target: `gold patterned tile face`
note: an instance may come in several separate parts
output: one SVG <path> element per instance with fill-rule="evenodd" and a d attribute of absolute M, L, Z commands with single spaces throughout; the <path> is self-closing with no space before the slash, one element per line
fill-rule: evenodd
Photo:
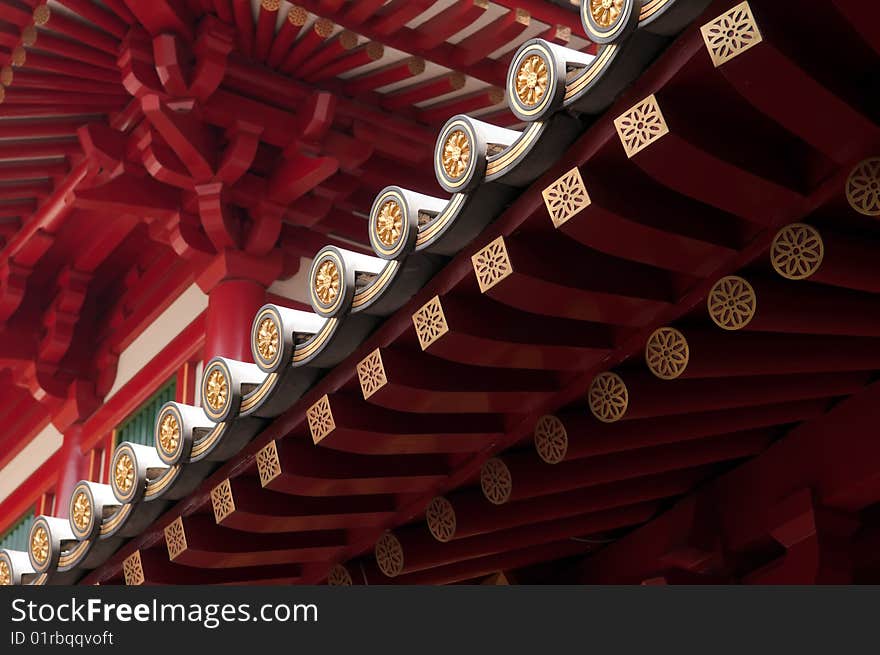
<path fill-rule="evenodd" d="M 353 584 L 351 576 L 349 572 L 345 566 L 337 563 L 329 572 L 327 581 L 330 586 L 350 586 Z"/>
<path fill-rule="evenodd" d="M 513 273 L 513 269 L 503 237 L 499 237 L 472 256 L 472 263 L 480 289 L 484 293 L 499 283 Z"/>
<path fill-rule="evenodd" d="M 310 430 L 314 443 L 317 444 L 328 435 L 336 428 L 330 405 L 328 396 L 324 395 L 321 399 L 311 406 L 307 411 L 307 418 Z"/>
<path fill-rule="evenodd" d="M 710 290 L 707 300 L 707 306 L 711 319 L 722 329 L 733 331 L 741 329 L 747 326 L 755 316 L 757 308 L 757 299 L 755 290 L 747 280 L 739 276 L 732 275 L 720 279 Z"/>
<path fill-rule="evenodd" d="M 845 189 L 847 200 L 851 207 L 860 214 L 873 217 L 880 216 L 880 157 L 872 157 L 861 162 L 853 168 L 847 180 Z"/>
<path fill-rule="evenodd" d="M 179 517 L 165 528 L 164 533 L 170 560 L 173 560 L 187 550 L 187 544 L 184 526 L 180 517 Z"/>
<path fill-rule="evenodd" d="M 227 478 L 211 490 L 211 499 L 216 523 L 219 524 L 236 510 L 230 482 Z"/>
<path fill-rule="evenodd" d="M 549 186 L 543 190 L 542 195 L 547 209 L 554 227 L 558 228 L 585 208 L 590 205 L 591 201 L 580 172 L 579 168 L 575 167 L 559 178 Z"/>
<path fill-rule="evenodd" d="M 140 552 L 139 549 L 123 561 L 123 572 L 125 584 L 129 586 L 133 586 L 144 585 L 145 580 Z"/>
<path fill-rule="evenodd" d="M 264 487 L 277 477 L 281 475 L 281 468 L 275 441 L 274 440 L 258 451 L 256 458 L 257 467 L 261 482 Z"/>
<path fill-rule="evenodd" d="M 701 34 L 714 66 L 718 67 L 762 42 L 762 36 L 747 0 L 738 5 L 701 27 Z"/>
<path fill-rule="evenodd" d="M 387 384 L 387 378 L 381 356 L 380 350 L 376 349 L 361 361 L 356 367 L 358 376 L 364 399 L 368 399 L 377 391 Z"/>
<path fill-rule="evenodd" d="M 628 158 L 632 157 L 665 135 L 669 133 L 668 127 L 655 96 L 652 94 L 613 121 Z"/>
<path fill-rule="evenodd" d="M 439 297 L 436 296 L 414 313 L 412 319 L 422 350 L 426 350 L 429 346 L 439 339 L 449 331 L 448 326 Z"/>

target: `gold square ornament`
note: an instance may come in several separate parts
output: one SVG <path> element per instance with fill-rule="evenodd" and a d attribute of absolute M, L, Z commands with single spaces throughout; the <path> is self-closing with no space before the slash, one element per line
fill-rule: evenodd
<path fill-rule="evenodd" d="M 716 68 L 762 42 L 762 36 L 749 4 L 746 0 L 701 27 L 701 33 L 712 62 Z"/>
<path fill-rule="evenodd" d="M 484 293 L 499 283 L 513 273 L 513 269 L 503 236 L 498 237 L 472 256 L 472 263 L 478 282 L 480 290 Z"/>
<path fill-rule="evenodd" d="M 387 378 L 381 356 L 380 350 L 378 348 L 358 363 L 356 368 L 362 392 L 364 399 L 368 399 L 377 391 L 387 384 Z"/>
<path fill-rule="evenodd" d="M 656 97 L 652 94 L 613 121 L 628 158 L 632 157 L 668 133 L 669 129 L 657 102 Z"/>
<path fill-rule="evenodd" d="M 578 167 L 574 167 L 543 190 L 542 195 L 547 209 L 554 227 L 558 228 L 585 208 L 590 205 L 591 201 Z"/>
<path fill-rule="evenodd" d="M 421 348 L 425 350 L 432 344 L 446 334 L 449 330 L 439 297 L 436 296 L 414 313 L 412 318 Z"/>

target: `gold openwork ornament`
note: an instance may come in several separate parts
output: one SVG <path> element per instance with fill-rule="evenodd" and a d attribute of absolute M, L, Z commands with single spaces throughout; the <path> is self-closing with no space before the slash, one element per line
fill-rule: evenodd
<path fill-rule="evenodd" d="M 257 452 L 256 461 L 259 475 L 262 486 L 265 486 L 281 474 L 281 467 L 276 445 L 275 441 L 272 441 Z"/>
<path fill-rule="evenodd" d="M 568 442 L 567 431 L 563 423 L 558 417 L 551 415 L 545 415 L 538 420 L 534 432 L 534 441 L 537 452 L 543 461 L 550 464 L 556 464 L 563 461 L 567 452 Z"/>
<path fill-rule="evenodd" d="M 669 327 L 661 327 L 653 332 L 647 341 L 645 349 L 645 360 L 650 371 L 660 379 L 669 380 L 678 378 L 686 369 L 689 361 L 689 346 L 685 337 L 679 330 Z"/>
<path fill-rule="evenodd" d="M 73 522 L 76 527 L 81 533 L 86 531 L 90 524 L 92 516 L 92 507 L 88 495 L 84 490 L 80 490 L 75 494 L 72 505 L 72 516 Z"/>
<path fill-rule="evenodd" d="M 442 154 L 442 163 L 444 170 L 449 177 L 454 180 L 463 176 L 467 169 L 471 158 L 471 143 L 466 133 L 463 130 L 457 129 L 451 131 L 444 142 Z"/>
<path fill-rule="evenodd" d="M 669 129 L 655 96 L 652 94 L 623 114 L 615 119 L 614 124 L 629 159 L 665 135 L 669 133 Z"/>
<path fill-rule="evenodd" d="M 33 531 L 31 537 L 30 549 L 34 559 L 39 564 L 43 564 L 48 561 L 49 553 L 49 536 L 45 527 L 39 524 Z"/>
<path fill-rule="evenodd" d="M 162 451 L 167 454 L 173 454 L 176 450 L 180 441 L 180 426 L 176 416 L 172 411 L 167 411 L 163 417 L 160 424 L 159 435 L 159 445 Z"/>
<path fill-rule="evenodd" d="M 336 262 L 331 259 L 325 259 L 318 267 L 316 271 L 313 283 L 314 292 L 319 301 L 325 305 L 332 305 L 339 294 L 340 288 L 340 273 Z"/>
<path fill-rule="evenodd" d="M 377 216 L 376 227 L 376 236 L 383 245 L 390 248 L 396 244 L 403 232 L 403 216 L 400 204 L 394 200 L 387 200 L 380 208 Z"/>
<path fill-rule="evenodd" d="M 123 561 L 123 576 L 126 585 L 131 586 L 144 585 L 145 579 L 140 552 L 141 551 L 137 550 Z"/>
<path fill-rule="evenodd" d="M 721 328 L 727 330 L 738 330 L 748 325 L 755 315 L 756 311 L 756 295 L 754 289 L 748 281 L 738 276 L 728 276 L 719 280 L 711 289 L 707 301 L 708 311 L 713 321 Z"/>
<path fill-rule="evenodd" d="M 782 228 L 775 236 L 771 246 L 771 262 L 774 269 L 783 277 L 792 280 L 800 280 L 809 278 L 820 268 L 824 255 L 824 245 L 821 235 L 816 229 L 809 225 L 801 223 L 795 223 Z"/>
<path fill-rule="evenodd" d="M 430 531 L 434 538 L 441 542 L 448 542 L 454 538 L 456 531 L 456 516 L 455 511 L 450 501 L 441 496 L 433 498 L 426 510 L 426 521 Z"/>
<path fill-rule="evenodd" d="M 220 524 L 230 515 L 235 511 L 235 505 L 230 480 L 226 479 L 212 489 L 211 494 L 211 499 L 216 523 Z"/>
<path fill-rule="evenodd" d="M 49 22 L 51 15 L 51 10 L 48 4 L 40 4 L 33 11 L 33 20 L 35 25 L 40 26 L 44 26 Z"/>
<path fill-rule="evenodd" d="M 439 339 L 449 331 L 449 329 L 439 297 L 436 296 L 414 313 L 412 318 L 419 342 L 422 350 L 426 350 L 429 346 Z"/>
<path fill-rule="evenodd" d="M 182 519 L 179 516 L 177 519 L 164 528 L 164 534 L 169 557 L 172 561 L 181 554 L 186 551 L 188 547 L 186 537 L 185 530 Z"/>
<path fill-rule="evenodd" d="M 228 396 L 228 382 L 226 377 L 223 372 L 219 367 L 215 367 L 210 372 L 206 381 L 205 394 L 206 401 L 211 409 L 215 411 L 219 411 L 225 406 Z"/>
<path fill-rule="evenodd" d="M 381 571 L 388 577 L 395 577 L 403 572 L 404 564 L 404 552 L 399 540 L 391 532 L 386 532 L 380 537 L 375 546 L 375 557 Z"/>
<path fill-rule="evenodd" d="M 518 99 L 525 105 L 530 107 L 539 104 L 547 92 L 549 84 L 549 68 L 545 59 L 539 55 L 533 54 L 524 58 L 517 70 L 515 82 L 515 89 Z"/>
<path fill-rule="evenodd" d="M 8 564 L 5 558 L 0 558 L 0 586 L 10 586 L 12 583 L 12 573 Z"/>
<path fill-rule="evenodd" d="M 327 581 L 330 586 L 349 586 L 353 585 L 351 576 L 346 567 L 340 564 L 336 564 L 331 569 L 328 575 Z"/>
<path fill-rule="evenodd" d="M 366 357 L 358 363 L 356 368 L 362 392 L 364 399 L 368 399 L 377 391 L 386 385 L 388 382 L 381 356 L 380 349 L 376 349 Z"/>
<path fill-rule="evenodd" d="M 625 0 L 588 0 L 590 4 L 590 14 L 597 25 L 603 28 L 609 28 L 619 19 L 623 11 Z"/>
<path fill-rule="evenodd" d="M 752 13 L 748 1 L 739 4 L 720 16 L 701 27 L 701 33 L 712 62 L 716 68 L 762 42 L 762 36 Z"/>
<path fill-rule="evenodd" d="M 588 400 L 591 411 L 596 418 L 603 422 L 609 423 L 619 421 L 625 414 L 628 407 L 628 390 L 622 378 L 614 372 L 603 372 L 596 376 L 591 383 L 588 395 Z"/>
<path fill-rule="evenodd" d="M 854 210 L 864 215 L 871 216 L 880 216 L 880 156 L 861 161 L 851 172 L 846 183 L 846 193 L 847 201 Z"/>
<path fill-rule="evenodd" d="M 512 274 L 513 268 L 503 236 L 498 237 L 472 256 L 472 264 L 477 278 L 480 291 L 484 293 Z"/>
<path fill-rule="evenodd" d="M 280 340 L 279 331 L 276 322 L 270 316 L 262 320 L 259 325 L 257 331 L 257 349 L 260 356 L 264 361 L 269 362 L 273 360 L 279 350 Z"/>
<path fill-rule="evenodd" d="M 135 478 L 135 471 L 134 462 L 131 456 L 127 453 L 122 453 L 116 460 L 114 471 L 114 481 L 119 492 L 126 495 L 132 489 Z"/>
<path fill-rule="evenodd" d="M 574 167 L 543 190 L 542 195 L 547 209 L 554 227 L 558 228 L 586 207 L 590 205 L 591 201 L 578 167 Z"/>
<path fill-rule="evenodd" d="M 507 465 L 500 459 L 496 457 L 486 461 L 481 468 L 480 477 L 481 488 L 486 499 L 497 506 L 506 503 L 510 498 L 512 491 L 512 475 Z"/>
<path fill-rule="evenodd" d="M 307 421 L 315 444 L 319 442 L 336 429 L 335 421 L 332 412 L 328 396 L 324 395 L 321 399 L 312 405 L 306 412 Z"/>

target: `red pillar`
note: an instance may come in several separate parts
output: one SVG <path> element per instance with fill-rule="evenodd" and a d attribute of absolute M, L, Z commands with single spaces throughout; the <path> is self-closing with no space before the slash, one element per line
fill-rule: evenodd
<path fill-rule="evenodd" d="M 61 518 L 67 518 L 69 501 L 73 489 L 80 480 L 88 479 L 89 473 L 89 455 L 82 452 L 82 423 L 74 423 L 65 431 L 62 446 L 60 451 L 59 476 L 55 491 L 56 503 L 54 515 Z"/>
<path fill-rule="evenodd" d="M 210 290 L 206 329 L 205 362 L 216 356 L 222 356 L 241 361 L 252 362 L 250 342 L 250 332 L 253 318 L 261 306 L 265 303 L 266 287 L 258 281 L 242 279 L 228 279 L 220 282 Z"/>

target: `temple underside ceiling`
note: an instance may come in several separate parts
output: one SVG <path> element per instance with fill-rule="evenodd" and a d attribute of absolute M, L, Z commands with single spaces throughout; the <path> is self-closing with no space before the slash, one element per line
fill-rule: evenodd
<path fill-rule="evenodd" d="M 273 86 L 273 74 L 251 60 L 270 62 L 283 29 L 266 41 L 265 1 L 245 42 L 221 10 L 195 24 L 184 11 L 132 13 L 144 28 L 119 35 L 128 106 L 107 125 L 78 131 L 87 150 L 76 211 L 150 215 L 150 233 L 195 268 L 228 247 L 283 265 L 287 236 L 311 259 L 306 310 L 269 302 L 252 318 L 252 363 L 216 356 L 204 366 L 200 407 L 168 402 L 156 416 L 155 447 L 122 443 L 113 455 L 111 485 L 82 482 L 70 497 L 70 518 L 36 517 L 29 552 L 2 554 L 11 583 L 227 583 L 431 584 L 510 579 L 584 583 L 875 582 L 879 455 L 873 439 L 880 389 L 880 271 L 875 264 L 880 235 L 880 130 L 871 85 L 878 71 L 877 9 L 850 0 L 817 0 L 801 13 L 769 0 L 583 2 L 579 49 L 541 32 L 500 53 L 499 48 L 526 31 L 516 6 L 457 42 L 434 43 L 434 64 L 455 61 L 467 77 L 503 88 L 506 121 L 466 104 L 442 114 L 435 129 L 415 90 L 387 92 L 376 105 L 344 92 L 357 82 L 333 80 L 328 92 Z M 320 55 L 347 37 L 339 30 L 298 72 L 316 84 L 375 42 L 418 56 L 433 35 L 396 15 L 419 3 L 317 2 L 302 5 L 319 15 L 334 4 L 340 27 L 359 31 L 346 54 Z M 395 164 L 380 172 L 356 237 L 335 232 L 303 207 L 354 208 L 323 190 L 350 175 L 364 180 L 383 157 Z M 231 108 L 289 102 L 288 123 L 230 120 Z M 421 23 L 438 26 L 483 4 L 459 1 Z M 185 43 L 192 44 L 192 73 L 180 68 Z M 530 2 L 559 19 L 559 4 Z M 141 195 L 120 194 L 118 181 L 125 180 Z M 118 9 L 113 25 L 132 3 L 105 3 Z"/>

